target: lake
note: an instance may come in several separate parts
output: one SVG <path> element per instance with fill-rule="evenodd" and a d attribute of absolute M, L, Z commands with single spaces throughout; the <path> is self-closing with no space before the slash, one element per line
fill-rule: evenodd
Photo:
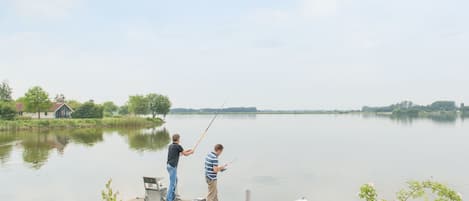
<path fill-rule="evenodd" d="M 244 201 L 244 191 L 250 188 L 253 201 L 292 201 L 302 197 L 315 201 L 359 200 L 357 194 L 362 184 L 373 182 L 382 198 L 393 200 L 395 192 L 405 186 L 405 182 L 412 179 L 420 180 L 433 179 L 447 184 L 465 196 L 469 195 L 469 119 L 395 119 L 383 117 L 356 115 L 220 115 L 195 154 L 189 157 L 181 157 L 179 168 L 179 190 L 183 197 L 197 197 L 205 195 L 207 191 L 203 173 L 204 158 L 217 142 L 226 146 L 220 162 L 235 160 L 227 170 L 219 176 L 220 199 L 227 201 Z M 109 178 L 113 178 L 113 188 L 119 190 L 119 195 L 124 201 L 144 194 L 142 176 L 167 176 L 165 165 L 170 133 L 180 133 L 182 147 L 191 148 L 212 117 L 211 115 L 169 115 L 163 127 L 152 129 L 127 129 L 111 130 L 89 129 L 70 131 L 53 131 L 42 133 L 0 133 L 0 199 L 11 201 L 83 201 L 100 200 L 100 192 Z"/>

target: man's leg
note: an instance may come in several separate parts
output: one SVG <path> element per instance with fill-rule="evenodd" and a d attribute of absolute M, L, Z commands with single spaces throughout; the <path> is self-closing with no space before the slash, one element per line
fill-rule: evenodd
<path fill-rule="evenodd" d="M 208 190 L 207 201 L 218 201 L 217 190 L 217 180 L 211 180 L 208 178 L 206 178 L 206 179 L 208 186 Z"/>
<path fill-rule="evenodd" d="M 175 193 L 177 181 L 177 169 L 173 167 L 168 164 L 167 168 L 169 175 L 169 179 L 170 183 L 168 189 L 167 195 L 166 197 L 166 201 L 174 201 L 175 197 Z"/>

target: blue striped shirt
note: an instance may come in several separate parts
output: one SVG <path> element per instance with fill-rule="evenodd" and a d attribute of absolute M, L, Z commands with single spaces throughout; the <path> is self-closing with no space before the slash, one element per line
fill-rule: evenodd
<path fill-rule="evenodd" d="M 216 180 L 217 178 L 217 174 L 214 170 L 214 167 L 217 166 L 218 166 L 218 156 L 213 152 L 211 152 L 206 156 L 205 161 L 205 173 L 206 177 L 212 180 Z"/>

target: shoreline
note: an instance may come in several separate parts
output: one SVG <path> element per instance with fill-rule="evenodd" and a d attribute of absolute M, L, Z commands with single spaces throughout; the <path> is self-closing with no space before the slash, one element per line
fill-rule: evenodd
<path fill-rule="evenodd" d="M 162 125 L 164 122 L 162 119 L 158 118 L 153 119 L 149 118 L 135 117 L 124 117 L 122 118 L 114 118 L 92 119 L 42 119 L 20 120 L 0 121 L 0 132 L 5 132 L 26 131 L 45 130 L 64 129 L 68 130 L 84 128 L 110 128 L 143 127 L 154 127 Z"/>

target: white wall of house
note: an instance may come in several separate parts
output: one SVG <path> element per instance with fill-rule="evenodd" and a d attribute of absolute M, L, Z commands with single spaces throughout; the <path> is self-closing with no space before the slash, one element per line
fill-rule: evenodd
<path fill-rule="evenodd" d="M 50 119 L 55 118 L 55 116 L 54 112 L 41 112 L 40 114 L 40 118 L 43 119 Z M 38 114 L 36 113 L 28 113 L 24 112 L 22 116 L 26 117 L 30 117 L 36 119 L 38 118 Z"/>

